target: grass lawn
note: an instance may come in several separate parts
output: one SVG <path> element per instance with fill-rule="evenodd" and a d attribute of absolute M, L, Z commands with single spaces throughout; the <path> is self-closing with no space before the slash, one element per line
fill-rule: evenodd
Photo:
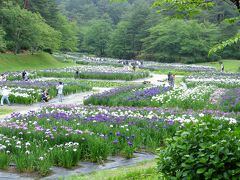
<path fill-rule="evenodd" d="M 86 175 L 74 176 L 66 179 L 69 180 L 115 180 L 156 180 L 158 179 L 158 175 L 156 172 L 156 161 L 152 160 L 153 161 L 147 161 L 139 163 L 133 166 L 126 167 L 108 170 L 99 171 Z"/>
<path fill-rule="evenodd" d="M 29 70 L 41 69 L 48 68 L 52 68 L 63 67 L 72 65 L 76 65 L 72 63 L 64 63 L 57 60 L 52 56 L 50 54 L 44 53 L 40 53 L 38 54 L 33 54 L 35 55 L 27 54 L 20 54 L 16 55 L 12 54 L 0 54 L 0 72 L 16 71 Z"/>
<path fill-rule="evenodd" d="M 13 112 L 13 110 L 1 107 L 0 108 L 0 115 L 4 115 L 9 114 Z"/>
<path fill-rule="evenodd" d="M 240 60 L 221 60 L 221 63 L 222 61 L 225 67 L 225 71 L 228 72 L 240 72 Z M 209 62 L 207 63 L 201 63 L 202 65 L 206 65 L 214 67 L 218 70 L 220 71 L 220 66 L 219 62 Z"/>

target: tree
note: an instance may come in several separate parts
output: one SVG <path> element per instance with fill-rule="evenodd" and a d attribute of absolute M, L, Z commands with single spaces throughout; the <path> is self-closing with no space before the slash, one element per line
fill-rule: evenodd
<path fill-rule="evenodd" d="M 141 49 L 142 51 L 142 43 L 141 39 L 144 38 L 145 32 L 144 34 L 145 28 L 144 30 L 144 25 L 149 14 L 150 13 L 149 6 L 145 1 L 140 1 L 140 3 L 135 3 L 130 14 L 130 17 L 128 17 L 129 21 L 129 23 L 128 32 L 131 43 L 131 48 L 132 58 L 135 58 L 138 54 L 139 56 Z"/>
<path fill-rule="evenodd" d="M 44 19 L 42 18 L 40 14 L 33 13 L 25 9 L 22 9 L 18 6 L 13 6 L 9 8 L 8 7 L 1 9 L 0 13 L 3 18 L 2 23 L 4 28 L 6 32 L 6 38 L 10 43 L 7 45 L 13 48 L 15 53 L 18 53 L 22 49 L 31 49 L 33 53 L 33 51 L 39 49 L 45 48 L 58 49 L 60 43 L 61 34 L 45 23 Z"/>
<path fill-rule="evenodd" d="M 6 43 L 4 37 L 6 33 L 5 32 L 1 26 L 0 27 L 0 52 L 4 50 L 6 47 Z"/>
<path fill-rule="evenodd" d="M 56 24 L 58 23 L 58 18 L 59 10 L 58 10 L 56 2 L 53 0 L 40 0 L 42 1 L 36 0 L 29 0 L 29 2 L 27 2 L 27 8 L 29 10 L 33 12 L 34 13 L 39 13 L 45 20 L 47 24 L 54 28 L 56 28 Z M 25 4 L 26 4 L 26 2 L 24 3 Z"/>
<path fill-rule="evenodd" d="M 128 35 L 129 36 L 128 32 L 129 22 L 125 21 L 123 21 L 119 23 L 114 31 L 111 36 L 109 46 L 109 51 L 110 55 L 114 57 L 123 59 L 128 58 L 126 59 L 130 58 L 130 54 L 129 53 L 131 49 L 131 48 L 130 44 Z"/>
<path fill-rule="evenodd" d="M 219 29 L 215 26 L 211 24 L 207 23 L 203 24 L 203 23 L 199 24 L 197 21 L 191 20 L 188 21 L 179 19 L 168 19 L 163 21 L 154 27 L 149 29 L 150 35 L 143 40 L 144 44 L 144 50 L 142 56 L 146 58 L 146 59 L 157 60 L 168 62 L 185 62 L 189 63 L 200 62 L 209 60 L 207 53 L 212 44 L 216 43 L 217 39 L 217 34 L 220 34 Z"/>
<path fill-rule="evenodd" d="M 61 50 L 68 51 L 76 51 L 77 49 L 78 43 L 77 32 L 78 34 L 78 29 L 77 25 L 75 21 L 69 22 L 66 17 L 60 14 L 58 16 L 58 20 L 56 25 L 55 25 L 57 30 L 60 31 L 62 36 L 61 41 Z"/>
<path fill-rule="evenodd" d="M 156 7 L 160 7 L 165 8 L 161 10 L 167 10 L 174 9 L 177 15 L 180 16 L 187 16 L 198 13 L 199 11 L 208 7 L 212 7 L 215 5 L 214 0 L 208 0 L 210 1 L 202 0 L 155 0 L 154 5 Z M 233 37 L 221 43 L 216 45 L 210 49 L 209 54 L 210 55 L 214 54 L 215 53 L 220 50 L 224 49 L 225 47 L 230 46 L 236 43 L 240 40 L 240 33 L 235 34 L 237 35 L 233 35 Z M 237 11 L 238 9 L 238 17 L 232 18 L 230 19 L 231 23 L 240 21 L 240 0 L 222 0 L 220 1 L 225 1 L 232 4 L 232 8 L 235 8 Z"/>
<path fill-rule="evenodd" d="M 209 1 L 203 0 L 155 0 L 154 5 L 156 7 L 162 7 L 167 8 L 164 10 L 174 9 L 179 13 L 186 12 L 191 14 L 195 12 L 199 12 L 199 9 L 205 9 L 205 8 L 214 6 L 215 3 L 214 0 L 207 0 Z M 223 1 L 227 1 L 228 3 L 232 3 L 240 12 L 240 1 L 238 0 L 220 0 Z"/>
<path fill-rule="evenodd" d="M 107 22 L 98 20 L 93 22 L 85 36 L 84 39 L 85 44 L 89 47 L 90 52 L 95 53 L 100 56 L 102 56 L 106 55 L 106 51 L 112 29 L 111 24 Z"/>

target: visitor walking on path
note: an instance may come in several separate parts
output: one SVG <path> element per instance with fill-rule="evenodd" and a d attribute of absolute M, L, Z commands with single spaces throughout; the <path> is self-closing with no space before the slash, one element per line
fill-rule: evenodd
<path fill-rule="evenodd" d="M 168 76 L 167 79 L 170 86 L 171 78 L 171 72 L 169 72 L 167 76 Z"/>
<path fill-rule="evenodd" d="M 5 99 L 10 107 L 10 105 L 9 97 L 10 91 L 6 85 L 2 90 L 1 106 L 5 105 L 4 104 Z"/>
<path fill-rule="evenodd" d="M 221 72 L 224 72 L 224 65 L 225 64 L 221 63 Z"/>
<path fill-rule="evenodd" d="M 169 85 L 169 86 L 173 88 L 175 83 L 175 75 L 171 74 L 171 72 L 169 72 L 168 75 L 168 80 L 167 78 Z"/>
<path fill-rule="evenodd" d="M 62 82 L 58 82 L 60 83 L 56 86 L 56 88 L 58 92 L 58 96 L 59 102 L 62 102 L 63 100 L 63 88 L 64 86 Z"/>

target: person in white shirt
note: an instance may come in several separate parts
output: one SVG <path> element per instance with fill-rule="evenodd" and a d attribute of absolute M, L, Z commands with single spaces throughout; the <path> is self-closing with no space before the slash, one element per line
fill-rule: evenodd
<path fill-rule="evenodd" d="M 63 100 L 63 88 L 64 86 L 62 82 L 58 82 L 60 83 L 56 86 L 56 88 L 58 92 L 58 96 L 59 102 L 62 102 Z"/>
<path fill-rule="evenodd" d="M 5 105 L 4 104 L 5 99 L 10 107 L 10 105 L 9 97 L 10 91 L 7 87 L 6 85 L 2 90 L 1 106 Z"/>

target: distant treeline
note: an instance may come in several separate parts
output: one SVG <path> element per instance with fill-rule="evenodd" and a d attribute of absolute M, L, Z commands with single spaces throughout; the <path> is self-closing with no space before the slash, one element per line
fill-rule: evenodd
<path fill-rule="evenodd" d="M 0 16 L 1 20 L 0 31 L 0 50 L 10 50 L 16 52 L 23 50 L 30 50 L 33 52 L 37 50 L 47 50 L 76 51 L 93 54 L 100 56 L 129 59 L 142 59 L 167 62 L 183 62 L 190 63 L 216 60 L 220 58 L 229 58 L 240 59 L 240 43 L 234 45 L 225 49 L 221 52 L 210 57 L 208 55 L 209 49 L 216 44 L 229 38 L 238 32 L 239 28 L 239 24 L 230 24 L 223 21 L 226 18 L 239 16 L 237 10 L 231 5 L 223 1 L 215 0 L 216 4 L 213 8 L 204 11 L 196 16 L 186 19 L 180 19 L 172 18 L 173 11 L 163 12 L 161 9 L 152 8 L 153 0 L 129 0 L 125 2 L 120 2 L 110 3 L 109 0 L 56 0 L 56 2 L 49 0 L 40 1 L 35 0 L 23 1 L 2 2 L 0 5 Z M 155 12 L 159 9 L 160 13 Z"/>

